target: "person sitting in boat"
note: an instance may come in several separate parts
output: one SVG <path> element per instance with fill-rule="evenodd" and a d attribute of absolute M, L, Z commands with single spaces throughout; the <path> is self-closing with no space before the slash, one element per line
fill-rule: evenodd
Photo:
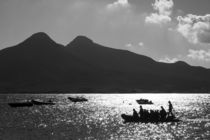
<path fill-rule="evenodd" d="M 48 102 L 51 103 L 52 103 L 52 99 L 49 99 Z"/>
<path fill-rule="evenodd" d="M 163 107 L 162 105 L 161 107 L 160 114 L 160 118 L 161 120 L 165 120 L 166 118 L 167 113 L 166 112 L 164 108 Z"/>
<path fill-rule="evenodd" d="M 143 118 L 144 111 L 141 105 L 140 108 L 139 113 L 141 118 Z"/>
<path fill-rule="evenodd" d="M 169 116 L 174 116 L 173 112 L 172 114 L 173 106 L 170 101 L 168 101 L 169 105 L 168 117 Z"/>
<path fill-rule="evenodd" d="M 154 117 L 155 121 L 158 121 L 160 118 L 160 114 L 159 110 L 154 110 Z"/>
<path fill-rule="evenodd" d="M 155 120 L 155 114 L 154 110 L 150 110 L 150 119 L 151 121 Z"/>
<path fill-rule="evenodd" d="M 136 120 L 138 118 L 138 114 L 136 110 L 134 108 L 133 111 L 133 116 Z"/>
<path fill-rule="evenodd" d="M 148 110 L 144 109 L 143 112 L 143 119 L 148 120 L 150 118 L 150 114 Z"/>

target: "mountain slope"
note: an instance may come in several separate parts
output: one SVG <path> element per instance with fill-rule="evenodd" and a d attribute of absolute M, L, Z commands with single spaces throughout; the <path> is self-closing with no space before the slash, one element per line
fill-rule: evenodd
<path fill-rule="evenodd" d="M 1 50 L 0 53 L 0 92 L 210 92 L 210 87 L 208 86 L 210 82 L 209 78 L 210 74 L 210 70 L 200 67 L 194 67 L 189 65 L 184 62 L 178 62 L 171 64 L 159 63 L 148 57 L 136 54 L 128 51 L 109 48 L 95 43 L 91 40 L 84 36 L 78 36 L 66 46 L 55 43 L 46 33 L 36 33 L 21 43 L 15 46 Z"/>
<path fill-rule="evenodd" d="M 134 89 L 137 87 L 137 89 L 151 90 L 154 91 L 161 89 L 161 90 L 176 91 L 183 91 L 202 90 L 206 88 L 209 82 L 209 78 L 210 74 L 209 70 L 204 68 L 198 67 L 193 67 L 184 62 L 177 62 L 173 64 L 160 63 L 155 61 L 148 57 L 136 54 L 125 50 L 121 50 L 113 49 L 99 45 L 93 42 L 87 38 L 82 36 L 79 36 L 74 40 L 66 47 L 70 53 L 76 56 L 81 59 L 85 60 L 89 63 L 94 64 L 106 70 L 106 71 L 110 71 L 114 72 L 113 79 L 116 78 L 121 82 L 122 87 L 127 86 Z"/>
<path fill-rule="evenodd" d="M 1 91 L 7 91 L 8 90 L 12 92 L 20 91 L 24 90 L 29 91 L 34 89 L 34 86 L 37 91 L 45 91 L 45 89 L 50 90 L 55 86 L 59 86 L 68 83 L 72 83 L 83 80 L 83 77 L 79 78 L 78 75 L 84 76 L 87 73 L 95 73 L 95 69 L 90 65 L 86 64 L 86 63 L 70 54 L 65 52 L 65 47 L 56 43 L 49 38 L 46 34 L 42 33 L 38 33 L 33 35 L 29 38 L 16 46 L 4 49 L 5 50 L 0 51 L 0 63 L 1 67 L 0 74 L 0 83 Z"/>

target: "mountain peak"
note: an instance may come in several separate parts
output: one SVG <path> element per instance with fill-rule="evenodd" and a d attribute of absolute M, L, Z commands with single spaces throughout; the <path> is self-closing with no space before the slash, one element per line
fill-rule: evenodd
<path fill-rule="evenodd" d="M 87 37 L 85 36 L 79 35 L 81 36 L 77 36 L 73 41 L 80 41 L 85 42 L 89 42 L 93 43 L 93 41 Z"/>
<path fill-rule="evenodd" d="M 52 40 L 46 33 L 42 32 L 39 32 L 34 34 L 30 37 L 29 38 L 29 39 L 41 41 L 46 40 L 51 40 L 52 42 Z"/>
<path fill-rule="evenodd" d="M 32 35 L 22 43 L 25 44 L 38 44 L 36 45 L 50 43 L 55 43 L 46 33 L 42 32 L 37 32 L 39 33 L 36 33 Z"/>
<path fill-rule="evenodd" d="M 34 34 L 30 37 L 38 37 L 47 38 L 45 37 L 49 38 L 49 36 L 44 32 L 38 32 Z"/>
<path fill-rule="evenodd" d="M 71 42 L 66 46 L 88 46 L 93 44 L 94 42 L 92 40 L 85 36 L 80 36 L 82 35 L 78 36 Z"/>
<path fill-rule="evenodd" d="M 173 64 L 175 64 L 181 66 L 189 66 L 186 62 L 182 61 L 178 61 Z"/>

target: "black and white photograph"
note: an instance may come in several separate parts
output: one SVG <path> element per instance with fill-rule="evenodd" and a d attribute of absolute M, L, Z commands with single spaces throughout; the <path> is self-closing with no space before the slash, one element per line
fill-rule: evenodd
<path fill-rule="evenodd" d="M 0 0 L 0 140 L 210 140 L 210 0 Z"/>

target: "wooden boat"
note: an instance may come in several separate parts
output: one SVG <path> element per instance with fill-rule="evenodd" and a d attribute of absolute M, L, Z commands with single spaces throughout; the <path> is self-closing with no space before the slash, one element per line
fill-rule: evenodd
<path fill-rule="evenodd" d="M 56 104 L 51 101 L 46 102 L 39 100 L 31 100 L 31 102 L 35 105 L 54 105 Z"/>
<path fill-rule="evenodd" d="M 33 103 L 28 101 L 26 102 L 19 102 L 9 103 L 7 104 L 11 107 L 29 107 L 33 106 Z"/>
<path fill-rule="evenodd" d="M 74 97 L 76 98 L 72 97 L 68 97 L 69 100 L 76 103 L 77 102 L 84 102 L 89 101 L 85 98 L 81 97 Z"/>
<path fill-rule="evenodd" d="M 174 117 L 170 116 L 163 120 L 157 119 L 143 119 L 139 117 L 135 117 L 131 115 L 122 114 L 121 116 L 123 119 L 125 124 L 126 123 L 130 122 L 137 123 L 160 123 L 175 122 L 179 122 L 180 120 Z"/>
<path fill-rule="evenodd" d="M 149 99 L 140 99 L 135 101 L 139 104 L 153 104 L 153 102 L 148 100 Z"/>

